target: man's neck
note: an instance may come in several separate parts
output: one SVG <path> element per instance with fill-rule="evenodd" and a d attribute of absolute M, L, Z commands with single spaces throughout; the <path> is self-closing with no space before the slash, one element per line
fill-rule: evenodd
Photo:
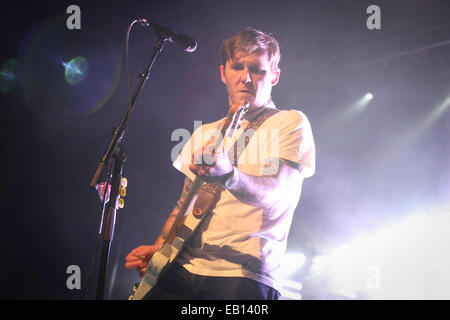
<path fill-rule="evenodd" d="M 251 121 L 253 120 L 263 113 L 267 108 L 271 108 L 276 109 L 276 107 L 274 103 L 270 100 L 269 102 L 262 106 L 258 107 L 252 109 L 247 112 L 244 118 L 249 121 Z"/>

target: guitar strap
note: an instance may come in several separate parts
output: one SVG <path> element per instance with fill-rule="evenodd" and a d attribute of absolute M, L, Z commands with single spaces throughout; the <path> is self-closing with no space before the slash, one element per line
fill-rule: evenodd
<path fill-rule="evenodd" d="M 271 116 L 280 111 L 278 109 L 263 107 L 259 114 L 254 119 L 249 122 L 246 128 L 234 144 L 232 150 L 228 150 L 228 156 L 230 157 L 232 164 L 236 167 L 240 156 L 245 149 L 253 135 L 261 124 Z M 201 218 L 215 208 L 221 194 L 226 189 L 222 185 L 206 183 L 200 188 L 197 199 L 194 205 L 193 213 L 196 218 Z"/>

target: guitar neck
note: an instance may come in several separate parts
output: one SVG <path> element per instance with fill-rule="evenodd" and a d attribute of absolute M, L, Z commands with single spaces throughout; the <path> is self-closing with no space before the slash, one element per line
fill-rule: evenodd
<path fill-rule="evenodd" d="M 188 209 L 192 207 L 197 197 L 196 197 L 203 183 L 203 182 L 200 178 L 196 177 L 192 185 L 190 190 L 186 196 L 173 224 L 169 232 L 166 242 L 172 243 L 178 233 L 178 229 L 184 221 L 185 215 Z"/>
<path fill-rule="evenodd" d="M 186 216 L 186 212 L 192 208 L 196 199 L 203 182 L 200 178 L 196 177 L 192 185 L 190 190 L 186 196 L 174 222 L 169 232 L 166 242 L 172 244 L 179 230 L 179 228 L 183 223 Z M 214 150 L 216 150 L 222 143 L 227 132 L 230 136 L 230 137 L 234 135 L 236 129 L 239 125 L 245 114 L 248 110 L 248 104 L 247 102 L 239 108 L 239 103 L 235 103 L 235 105 L 231 108 L 229 113 L 221 130 L 221 133 L 217 140 L 215 144 Z"/>

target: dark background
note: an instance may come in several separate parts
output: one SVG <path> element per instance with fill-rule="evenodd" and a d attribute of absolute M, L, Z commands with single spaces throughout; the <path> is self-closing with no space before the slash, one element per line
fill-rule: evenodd
<path fill-rule="evenodd" d="M 309 278 L 313 258 L 349 242 L 360 233 L 375 233 L 415 212 L 432 207 L 445 208 L 450 194 L 450 114 L 446 108 L 436 114 L 436 107 L 450 96 L 450 1 L 204 1 L 188 1 L 43 1 L 2 3 L 0 14 L 0 66 L 12 58 L 17 60 L 16 80 L 2 80 L 1 103 L 2 171 L 0 293 L 1 299 L 79 299 L 81 290 L 67 290 L 68 265 L 79 265 L 85 280 L 99 225 L 100 203 L 89 182 L 110 138 L 110 131 L 118 122 L 127 102 L 127 89 L 124 48 L 126 29 L 132 20 L 143 17 L 195 38 L 199 44 L 196 52 L 187 54 L 174 45 L 167 45 L 159 57 L 135 107 L 124 143 L 128 156 L 124 170 L 129 184 L 124 209 L 119 211 L 108 273 L 107 298 L 122 299 L 127 297 L 138 274 L 124 268 L 124 258 L 129 251 L 139 245 L 152 243 L 178 198 L 184 177 L 171 166 L 171 150 L 179 142 L 170 140 L 171 132 L 180 127 L 193 132 L 193 120 L 212 121 L 224 115 L 227 104 L 226 90 L 219 78 L 220 43 L 248 25 L 273 34 L 281 45 L 281 81 L 273 91 L 273 98 L 279 109 L 301 109 L 311 121 L 317 149 L 316 175 L 304 182 L 303 192 L 291 229 L 288 252 L 303 252 L 307 261 L 295 278 L 303 284 L 302 296 L 307 299 L 342 298 Z M 149 60 L 156 35 L 136 25 L 130 35 L 130 69 L 133 88 L 137 82 L 137 73 Z M 63 65 L 76 56 L 82 56 L 89 62 L 86 78 L 76 86 L 65 82 Z M 71 3 L 81 7 L 81 30 L 68 30 L 66 9 Z M 368 30 L 366 7 L 376 3 L 381 9 L 381 30 Z M 366 108 L 359 111 L 353 106 L 368 91 L 375 96 Z M 98 268 L 95 264 L 86 297 L 94 298 Z M 437 261 L 426 262 L 439 268 L 449 261 L 445 249 Z M 427 250 L 427 243 L 423 242 L 411 251 Z"/>

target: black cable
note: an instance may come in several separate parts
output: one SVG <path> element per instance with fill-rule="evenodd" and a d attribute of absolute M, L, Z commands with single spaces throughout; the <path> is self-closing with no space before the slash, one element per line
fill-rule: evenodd
<path fill-rule="evenodd" d="M 108 167 L 107 179 L 105 185 L 103 193 L 102 212 L 100 221 L 99 226 L 99 231 L 97 234 L 94 249 L 91 260 L 87 275 L 83 284 L 82 289 L 81 295 L 81 299 L 84 301 L 90 277 L 96 257 L 97 250 L 99 241 L 102 231 L 102 227 L 106 202 L 106 196 L 108 189 L 111 173 L 111 169 L 112 159 L 111 157 Z M 129 36 L 132 28 L 134 24 L 138 22 L 138 20 L 134 20 L 127 28 L 125 46 L 125 52 L 126 68 L 128 87 L 128 98 L 127 119 L 127 123 L 131 113 L 131 85 L 129 67 Z"/>
<path fill-rule="evenodd" d="M 126 36 L 125 49 L 126 71 L 127 75 L 128 91 L 128 103 L 127 114 L 127 118 L 126 122 L 128 122 L 131 112 L 131 94 L 132 96 L 131 88 L 131 84 L 129 68 L 129 36 L 132 28 L 134 24 L 138 22 L 140 20 L 134 20 L 129 26 L 127 30 Z"/>

